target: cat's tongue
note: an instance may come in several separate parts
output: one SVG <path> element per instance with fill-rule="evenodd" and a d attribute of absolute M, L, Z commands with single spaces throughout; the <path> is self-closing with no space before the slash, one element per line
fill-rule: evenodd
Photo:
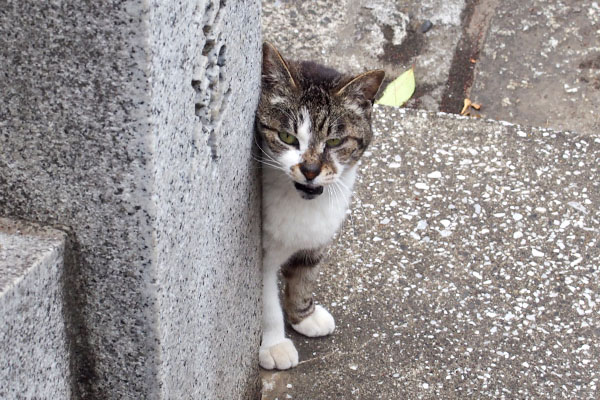
<path fill-rule="evenodd" d="M 295 188 L 299 191 L 303 199 L 312 199 L 322 194 L 323 192 L 323 186 L 313 186 L 303 185 L 296 182 L 294 184 Z"/>

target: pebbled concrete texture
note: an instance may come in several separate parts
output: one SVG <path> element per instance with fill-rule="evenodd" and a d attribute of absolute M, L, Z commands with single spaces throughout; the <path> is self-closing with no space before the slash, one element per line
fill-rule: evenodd
<path fill-rule="evenodd" d="M 476 71 L 471 97 L 485 106 L 482 114 L 486 117 L 535 126 L 549 127 L 558 130 L 568 130 L 592 134 L 600 133 L 600 116 L 598 109 L 600 98 L 600 4 L 595 1 L 585 2 L 543 1 L 536 0 L 527 2 L 499 1 Z"/>
<path fill-rule="evenodd" d="M 5 218 L 0 218 L 0 398 L 7 399 L 46 398 L 67 399 L 72 395 L 69 350 L 67 337 L 63 293 L 63 266 L 66 236 L 63 232 Z"/>
<path fill-rule="evenodd" d="M 163 398 L 194 397 L 253 398 L 259 389 L 256 355 L 259 340 L 260 302 L 260 213 L 257 171 L 251 160 L 254 112 L 259 94 L 260 64 L 260 5 L 254 1 L 185 0 L 159 3 L 131 0 L 119 3 L 13 2 L 0 10 L 0 90 L 4 105 L 0 110 L 0 214 L 66 227 L 74 250 L 66 291 L 75 316 L 68 332 L 74 339 L 74 398 Z"/>
<path fill-rule="evenodd" d="M 597 289 L 600 278 L 600 184 L 597 179 L 600 162 L 600 136 L 583 135 L 420 111 L 375 107 L 375 140 L 363 161 L 350 216 L 328 256 L 315 294 L 337 319 L 333 336 L 312 340 L 290 332 L 300 352 L 300 365 L 292 371 L 263 372 L 263 399 L 295 399 L 500 398 L 597 398 L 600 381 L 600 298 Z"/>

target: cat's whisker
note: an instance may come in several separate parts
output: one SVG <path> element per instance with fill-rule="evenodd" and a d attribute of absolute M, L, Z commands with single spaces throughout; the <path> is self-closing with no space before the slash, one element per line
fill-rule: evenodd
<path fill-rule="evenodd" d="M 279 163 L 279 161 L 277 160 L 272 156 L 268 153 L 262 148 L 257 140 L 256 135 L 254 138 L 254 141 L 258 149 L 270 160 L 276 163 Z"/>
<path fill-rule="evenodd" d="M 339 198 L 338 195 L 338 190 L 340 190 L 335 183 L 337 182 L 333 182 L 333 185 L 330 185 L 334 194 L 335 194 L 336 201 L 338 205 L 344 200 L 343 196 L 343 192 L 339 191 Z M 341 237 L 345 227 L 345 220 L 346 220 L 345 216 L 343 217 L 341 225 L 338 236 L 339 241 Z M 347 204 L 343 207 L 346 211 L 348 209 Z"/>
<path fill-rule="evenodd" d="M 278 165 L 282 165 L 280 161 L 277 160 L 263 150 L 259 147 L 260 149 L 267 158 L 267 160 L 273 163 Z"/>
<path fill-rule="evenodd" d="M 254 138 L 255 143 L 258 148 L 264 155 L 268 157 L 268 159 L 272 161 L 277 164 L 280 164 L 280 162 L 274 158 L 263 149 L 258 142 L 256 136 Z"/>
<path fill-rule="evenodd" d="M 342 186 L 340 185 L 341 181 L 335 181 L 336 185 L 341 195 L 343 196 L 346 207 L 346 209 L 350 211 L 349 214 L 348 212 L 352 230 L 352 236 L 354 236 L 355 229 L 354 224 L 352 212 L 352 210 L 350 206 L 351 200 L 347 193 L 346 195 L 342 189 Z"/>
<path fill-rule="evenodd" d="M 342 180 L 338 179 L 337 181 L 336 179 L 336 183 L 340 185 L 344 188 L 350 192 L 351 192 L 351 190 Z"/>
<path fill-rule="evenodd" d="M 335 188 L 333 185 L 329 185 L 325 186 L 327 187 L 330 193 L 330 197 L 331 205 L 332 208 L 339 203 L 339 202 Z M 342 220 L 340 228 L 339 228 L 337 240 L 339 241 L 339 239 L 341 236 L 341 232 L 343 232 L 344 224 L 343 220 Z"/>
<path fill-rule="evenodd" d="M 339 192 L 340 196 L 344 203 L 345 208 L 349 209 L 350 203 L 350 199 L 346 193 L 344 192 L 343 188 L 345 188 L 348 193 L 351 193 L 351 191 L 342 181 L 338 180 L 337 180 L 333 182 Z"/>
<path fill-rule="evenodd" d="M 355 204 L 355 205 L 359 207 L 361 212 L 363 215 L 363 225 L 367 230 L 369 229 L 367 217 L 361 200 L 359 198 Z M 350 190 L 346 184 L 343 181 L 339 180 L 338 183 L 342 185 L 349 191 L 351 191 Z"/>
<path fill-rule="evenodd" d="M 275 110 L 277 110 L 289 118 L 290 121 L 295 123 L 297 119 L 297 116 L 292 113 L 288 108 L 283 105 L 282 106 L 274 107 Z"/>
<path fill-rule="evenodd" d="M 259 158 L 253 157 L 255 161 L 260 162 L 258 163 L 264 164 L 269 166 L 274 167 L 278 169 L 283 169 L 282 165 L 276 164 L 268 160 L 263 159 Z"/>
<path fill-rule="evenodd" d="M 332 189 L 330 186 L 325 186 L 327 192 L 329 207 L 332 208 L 333 206 Z"/>
<path fill-rule="evenodd" d="M 254 139 L 255 143 L 258 148 L 267 158 L 267 159 L 263 158 L 259 159 L 253 156 L 254 159 L 260 163 L 262 163 L 276 169 L 278 169 L 284 172 L 286 172 L 285 168 L 279 161 L 274 158 L 263 149 L 258 142 L 255 135 Z"/>
<path fill-rule="evenodd" d="M 261 164 L 263 164 L 272 168 L 286 172 L 285 168 L 279 165 L 276 165 L 263 159 L 261 159 L 253 157 L 255 161 L 256 161 Z"/>
<path fill-rule="evenodd" d="M 353 233 L 355 231 L 354 226 L 352 212 L 349 206 L 350 204 L 350 200 L 348 197 L 347 201 L 345 198 L 346 209 L 350 210 L 349 216 L 351 224 L 352 229 Z M 338 189 L 342 195 L 343 196 L 342 186 L 340 185 L 344 185 L 343 182 L 339 181 L 335 181 L 334 184 Z"/>
<path fill-rule="evenodd" d="M 341 180 L 336 180 L 334 183 L 339 190 L 340 194 L 344 200 L 345 206 L 348 207 L 349 207 L 350 203 L 350 201 L 348 197 L 344 195 L 344 191 L 341 189 L 345 188 L 348 192 L 352 192 L 351 191 Z"/>
<path fill-rule="evenodd" d="M 338 115 L 332 120 L 334 121 L 329 122 L 329 126 L 334 126 L 337 122 L 338 121 L 345 116 L 343 115 L 345 114 L 340 114 Z"/>
<path fill-rule="evenodd" d="M 331 200 L 335 200 L 336 204 L 339 204 L 339 201 L 337 193 L 335 186 L 329 185 L 327 186 L 330 188 L 331 192 L 333 195 L 334 199 Z"/>

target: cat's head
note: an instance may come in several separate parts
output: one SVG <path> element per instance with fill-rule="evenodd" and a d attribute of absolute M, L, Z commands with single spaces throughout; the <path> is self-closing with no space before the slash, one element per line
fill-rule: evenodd
<path fill-rule="evenodd" d="M 348 76 L 311 62 L 292 62 L 284 59 L 272 44 L 265 43 L 263 47 L 262 90 L 257 115 L 257 129 L 262 138 L 263 162 L 286 173 L 303 198 L 310 199 L 322 194 L 324 186 L 332 184 L 349 168 L 355 165 L 371 141 L 371 111 L 374 98 L 384 77 L 384 72 L 380 70 L 366 72 L 357 76 Z"/>

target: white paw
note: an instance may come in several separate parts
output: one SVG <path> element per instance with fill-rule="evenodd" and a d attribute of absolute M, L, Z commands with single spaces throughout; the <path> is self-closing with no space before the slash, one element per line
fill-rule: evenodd
<path fill-rule="evenodd" d="M 266 347 L 261 346 L 259 353 L 259 362 L 261 367 L 269 370 L 273 369 L 284 370 L 298 365 L 298 354 L 293 342 L 289 339 L 284 339 L 283 341 L 272 346 Z"/>
<path fill-rule="evenodd" d="M 299 333 L 309 337 L 318 337 L 331 334 L 335 328 L 335 322 L 333 316 L 325 309 L 321 305 L 316 305 L 314 312 L 309 316 L 297 324 L 292 324 L 293 329 Z"/>

